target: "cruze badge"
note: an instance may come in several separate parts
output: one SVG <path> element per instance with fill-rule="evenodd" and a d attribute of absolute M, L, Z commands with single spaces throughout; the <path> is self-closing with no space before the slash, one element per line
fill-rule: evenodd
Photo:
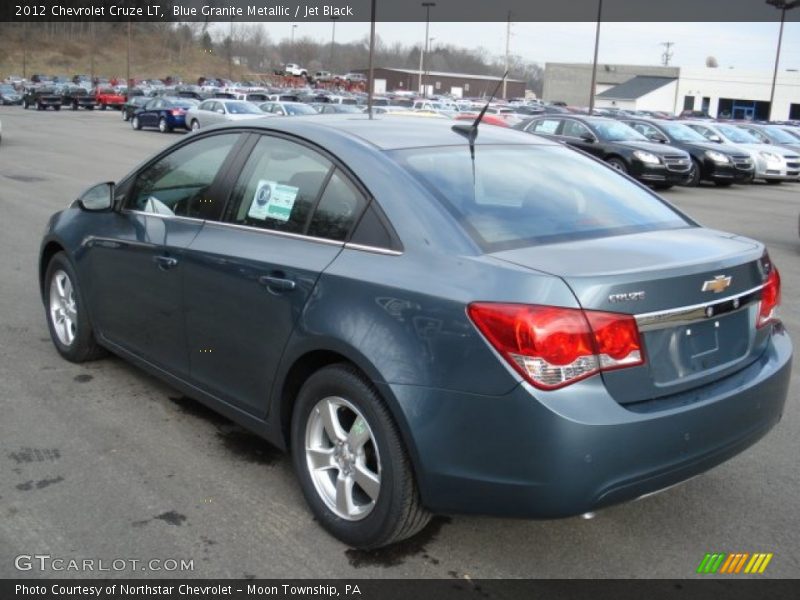
<path fill-rule="evenodd" d="M 620 293 L 608 295 L 609 302 L 614 303 L 626 301 L 637 301 L 645 299 L 645 291 L 636 291 L 634 292 Z"/>
<path fill-rule="evenodd" d="M 715 279 L 704 281 L 702 288 L 702 292 L 709 292 L 720 293 L 727 289 L 732 283 L 732 276 L 719 275 L 714 278 Z"/>

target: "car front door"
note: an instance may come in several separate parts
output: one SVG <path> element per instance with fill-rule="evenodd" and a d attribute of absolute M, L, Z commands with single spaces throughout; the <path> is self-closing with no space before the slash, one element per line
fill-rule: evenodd
<path fill-rule="evenodd" d="M 265 417 L 276 370 L 288 338 L 311 296 L 319 276 L 341 251 L 347 234 L 365 206 L 363 196 L 327 157 L 306 145 L 282 137 L 254 136 L 255 145 L 236 179 L 232 177 L 224 185 L 232 190 L 224 222 L 208 222 L 189 247 L 185 264 L 186 320 L 192 382 L 203 390 L 260 418 Z"/>
<path fill-rule="evenodd" d="M 218 181 L 227 168 L 226 164 L 241 136 L 237 133 L 223 133 L 192 140 L 154 161 L 118 187 L 119 211 L 107 213 L 104 234 L 86 241 L 90 274 L 90 295 L 94 324 L 105 339 L 157 366 L 179 376 L 188 376 L 188 371 L 183 306 L 184 251 L 202 228 L 205 218 L 215 216 L 223 209 Z"/>
<path fill-rule="evenodd" d="M 599 144 L 597 136 L 583 123 L 574 119 L 567 118 L 563 120 L 563 125 L 560 132 L 561 139 L 571 146 L 578 148 L 601 159 L 604 158 L 604 150 L 601 144 Z"/>

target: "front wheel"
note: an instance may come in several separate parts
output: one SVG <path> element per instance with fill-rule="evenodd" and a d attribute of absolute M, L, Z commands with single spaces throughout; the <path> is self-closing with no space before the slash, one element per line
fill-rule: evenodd
<path fill-rule="evenodd" d="M 160 117 L 158 124 L 158 128 L 161 133 L 168 133 L 171 129 L 166 120 L 163 116 L 161 119 Z"/>
<path fill-rule="evenodd" d="M 700 184 L 701 178 L 701 166 L 698 160 L 692 159 L 692 166 L 689 178 L 685 185 L 689 187 L 696 187 Z"/>
<path fill-rule="evenodd" d="M 106 353 L 96 342 L 87 313 L 81 297 L 76 274 L 71 264 L 63 252 L 58 252 L 51 260 L 45 273 L 45 302 L 48 326 L 52 340 L 58 352 L 67 360 L 78 363 L 99 358 Z"/>
<path fill-rule="evenodd" d="M 622 173 L 628 174 L 628 169 L 626 163 L 622 159 L 615 157 L 607 159 L 607 163 L 614 169 Z"/>
<path fill-rule="evenodd" d="M 767 184 L 772 185 L 778 185 L 782 183 L 782 181 L 781 180 L 767 179 L 766 182 Z"/>
<path fill-rule="evenodd" d="M 729 181 L 716 181 L 714 182 L 717 187 L 721 187 L 724 188 L 732 186 L 733 182 Z"/>
<path fill-rule="evenodd" d="M 308 379 L 298 395 L 292 416 L 291 443 L 294 467 L 306 500 L 317 519 L 330 533 L 348 545 L 365 549 L 381 547 L 411 536 L 421 530 L 430 521 L 430 514 L 422 507 L 410 461 L 392 417 L 382 399 L 369 381 L 350 365 L 338 364 L 320 369 Z"/>
<path fill-rule="evenodd" d="M 124 121 L 128 121 L 129 120 L 129 116 L 127 110 L 123 109 L 121 112 L 121 116 Z"/>
<path fill-rule="evenodd" d="M 142 127 L 138 116 L 134 116 L 132 120 L 131 121 L 131 125 L 132 129 L 136 130 L 140 130 Z"/>
<path fill-rule="evenodd" d="M 200 129 L 200 125 L 198 121 L 198 120 L 195 119 L 191 121 L 191 129 L 192 131 L 196 131 Z"/>

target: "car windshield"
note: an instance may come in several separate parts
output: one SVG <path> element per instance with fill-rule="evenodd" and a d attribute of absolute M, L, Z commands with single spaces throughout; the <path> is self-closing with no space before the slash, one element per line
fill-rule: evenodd
<path fill-rule="evenodd" d="M 796 144 L 797 140 L 792 136 L 781 129 L 776 127 L 769 127 L 762 130 L 765 134 L 769 136 L 772 141 L 782 144 Z"/>
<path fill-rule="evenodd" d="M 317 114 L 317 111 L 312 107 L 308 105 L 302 104 L 298 104 L 292 105 L 287 103 L 284 107 L 289 115 L 310 115 Z"/>
<path fill-rule="evenodd" d="M 740 128 L 728 125 L 717 125 L 718 131 L 733 143 L 747 143 L 756 144 L 763 143 L 754 136 Z"/>
<path fill-rule="evenodd" d="M 648 141 L 647 138 L 629 126 L 617 121 L 593 120 L 590 122 L 598 134 L 601 140 L 610 142 L 623 141 Z"/>
<path fill-rule="evenodd" d="M 0 85 L 0 93 L 2 93 L 11 94 L 16 93 L 14 88 L 10 85 Z"/>
<path fill-rule="evenodd" d="M 225 104 L 228 114 L 259 114 L 263 112 L 255 105 L 249 102 L 243 101 L 238 102 L 229 102 Z"/>
<path fill-rule="evenodd" d="M 473 166 L 467 146 L 432 147 L 398 150 L 391 154 L 443 203 L 481 248 L 488 252 L 532 245 L 691 226 L 684 218 L 655 196 L 600 163 L 564 147 L 519 145 L 515 146 L 477 146 L 475 155 L 473 188 Z"/>
<path fill-rule="evenodd" d="M 707 140 L 699 133 L 687 126 L 679 123 L 663 123 L 659 125 L 668 135 L 676 140 L 683 142 L 706 142 Z"/>

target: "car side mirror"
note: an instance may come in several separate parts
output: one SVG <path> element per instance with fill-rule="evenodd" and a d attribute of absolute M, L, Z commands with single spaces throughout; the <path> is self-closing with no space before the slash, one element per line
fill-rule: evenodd
<path fill-rule="evenodd" d="M 225 113 L 224 109 L 218 109 L 215 111 L 219 114 L 225 114 Z"/>
<path fill-rule="evenodd" d="M 597 142 L 596 137 L 589 133 L 585 133 L 581 135 L 580 139 L 588 143 L 593 143 Z"/>
<path fill-rule="evenodd" d="M 80 196 L 77 201 L 79 207 L 83 210 L 91 212 L 102 212 L 111 210 L 113 203 L 115 186 L 114 182 L 105 182 L 91 187 Z"/>
<path fill-rule="evenodd" d="M 658 143 L 662 143 L 663 144 L 668 142 L 667 138 L 660 134 L 656 133 L 655 133 L 648 136 L 650 140 Z"/>
<path fill-rule="evenodd" d="M 721 137 L 715 134 L 711 134 L 708 139 L 713 142 L 718 143 L 722 143 L 722 141 Z"/>

